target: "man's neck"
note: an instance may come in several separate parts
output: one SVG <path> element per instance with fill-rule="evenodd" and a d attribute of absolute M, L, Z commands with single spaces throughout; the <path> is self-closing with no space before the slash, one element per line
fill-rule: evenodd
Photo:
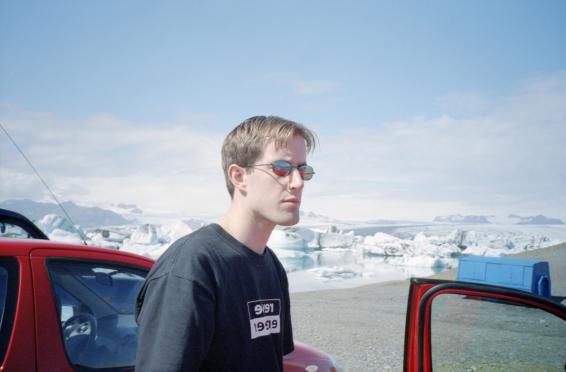
<path fill-rule="evenodd" d="M 253 216 L 243 215 L 244 213 L 236 211 L 236 208 L 231 207 L 226 214 L 218 223 L 220 226 L 237 240 L 258 254 L 263 254 L 269 238 L 275 226 L 274 224 L 266 221 L 257 221 L 253 219 Z"/>

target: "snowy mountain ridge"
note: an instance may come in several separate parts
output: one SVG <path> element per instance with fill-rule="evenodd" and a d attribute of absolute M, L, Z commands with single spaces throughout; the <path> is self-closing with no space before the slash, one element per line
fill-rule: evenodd
<path fill-rule="evenodd" d="M 61 203 L 63 207 L 71 217 L 74 223 L 83 227 L 90 227 L 132 224 L 132 218 L 126 218 L 120 213 L 107 209 L 96 207 L 87 207 L 78 205 L 70 201 L 66 201 Z M 48 202 L 38 202 L 28 199 L 8 199 L 0 202 L 0 208 L 11 210 L 22 214 L 33 221 L 37 221 L 49 214 L 54 214 L 59 215 L 63 214 L 61 208 L 56 204 Z"/>
<path fill-rule="evenodd" d="M 516 224 L 523 225 L 562 225 L 565 223 L 561 220 L 556 218 L 549 218 L 545 216 L 541 215 L 523 217 L 512 213 L 509 217 L 510 219 L 515 221 Z"/>
<path fill-rule="evenodd" d="M 458 214 L 454 215 L 444 216 L 438 216 L 434 218 L 433 222 L 450 223 L 460 223 L 481 224 L 489 224 L 491 223 L 489 219 L 492 216 L 485 216 L 467 215 L 465 216 Z"/>

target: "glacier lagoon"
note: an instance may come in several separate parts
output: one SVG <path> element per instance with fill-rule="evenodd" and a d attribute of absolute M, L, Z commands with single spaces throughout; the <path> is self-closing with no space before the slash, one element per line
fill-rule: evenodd
<path fill-rule="evenodd" d="M 308 220 L 295 227 L 275 229 L 268 243 L 280 259 L 288 272 L 290 291 L 295 292 L 353 287 L 378 282 L 406 279 L 412 277 L 425 277 L 457 266 L 459 256 L 468 254 L 492 256 L 501 256 L 554 245 L 566 241 L 566 225 L 522 225 L 437 223 L 359 224 Z M 81 243 L 84 238 L 89 245 L 125 250 L 157 259 L 173 241 L 212 221 L 194 219 L 183 219 L 119 226 L 107 226 L 85 229 L 66 223 L 61 216 L 48 215 L 36 222 L 53 240 Z"/>

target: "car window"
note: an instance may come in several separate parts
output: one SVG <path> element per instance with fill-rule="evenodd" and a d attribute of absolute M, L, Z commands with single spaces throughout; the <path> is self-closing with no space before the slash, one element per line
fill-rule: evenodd
<path fill-rule="evenodd" d="M 6 302 L 7 293 L 8 281 L 8 274 L 7 270 L 3 267 L 0 267 L 0 326 L 1 328 Z"/>
<path fill-rule="evenodd" d="M 27 239 L 31 238 L 31 235 L 25 230 L 22 227 L 15 224 L 12 224 L 8 222 L 0 222 L 0 237 L 15 238 L 23 238 Z"/>
<path fill-rule="evenodd" d="M 137 346 L 137 325 L 135 321 L 135 301 L 147 273 L 143 270 L 106 264 L 69 261 L 55 261 L 51 260 L 47 265 L 53 288 L 62 335 L 67 355 L 71 363 L 78 369 L 108 369 L 133 367 L 135 363 L 135 354 Z"/>
<path fill-rule="evenodd" d="M 434 371 L 465 371 L 469 370 L 488 371 L 554 371 L 563 370 L 566 362 L 566 321 L 541 309 L 512 302 L 505 302 L 484 297 L 471 297 L 455 294 L 442 294 L 434 298 L 431 309 L 431 354 Z"/>
<path fill-rule="evenodd" d="M 18 267 L 16 262 L 10 258 L 0 258 L 0 363 L 3 359 L 8 345 L 8 341 L 10 337 L 15 309 L 17 290 Z"/>

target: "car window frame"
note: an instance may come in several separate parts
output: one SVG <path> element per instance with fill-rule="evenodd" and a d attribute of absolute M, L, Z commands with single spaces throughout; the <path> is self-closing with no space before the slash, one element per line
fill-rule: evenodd
<path fill-rule="evenodd" d="M 550 313 L 566 321 L 566 306 L 548 299 L 544 297 L 506 287 L 464 282 L 460 282 L 441 280 L 412 278 L 407 305 L 404 362 L 404 371 L 412 371 L 415 364 L 417 371 L 432 371 L 431 342 L 431 308 L 434 298 L 442 294 L 452 294 L 487 297 L 491 299 L 507 301 L 525 306 L 530 306 Z M 415 344 L 416 337 L 416 354 L 414 349 Z M 416 305 L 413 301 L 419 301 Z M 413 360 L 416 356 L 416 364 Z"/>
<path fill-rule="evenodd" d="M 48 236 L 36 225 L 26 217 L 18 213 L 8 210 L 0 209 L 0 222 L 5 223 L 11 224 L 19 227 L 23 229 L 28 234 L 30 239 L 49 240 Z"/>

